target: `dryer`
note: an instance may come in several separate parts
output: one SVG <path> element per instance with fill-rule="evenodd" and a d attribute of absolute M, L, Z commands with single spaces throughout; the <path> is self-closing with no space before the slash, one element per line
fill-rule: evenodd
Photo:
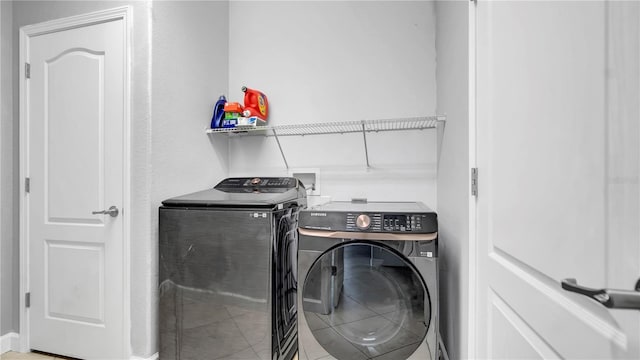
<path fill-rule="evenodd" d="M 326 204 L 306 209 L 301 212 L 299 224 L 298 277 L 299 281 L 298 304 L 299 356 L 300 360 L 331 359 L 345 360 L 376 359 L 402 360 L 407 359 L 438 360 L 438 279 L 437 214 L 420 202 L 331 202 Z"/>
<path fill-rule="evenodd" d="M 300 209 L 306 205 L 306 192 L 303 185 L 295 178 L 229 178 L 220 182 L 214 188 L 165 200 L 159 210 L 159 317 L 160 359 L 183 360 L 221 359 L 291 360 L 297 351 L 296 258 L 298 217 Z"/>

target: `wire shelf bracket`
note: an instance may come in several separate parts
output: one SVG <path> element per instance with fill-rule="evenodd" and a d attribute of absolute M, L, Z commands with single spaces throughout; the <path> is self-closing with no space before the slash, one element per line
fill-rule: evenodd
<path fill-rule="evenodd" d="M 272 129 L 273 135 L 276 141 L 282 157 L 285 164 L 287 170 L 289 170 L 289 166 L 284 153 L 280 142 L 275 128 Z"/>

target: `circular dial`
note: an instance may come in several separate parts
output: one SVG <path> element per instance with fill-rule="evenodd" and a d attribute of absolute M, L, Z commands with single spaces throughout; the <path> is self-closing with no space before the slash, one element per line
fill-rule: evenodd
<path fill-rule="evenodd" d="M 369 216 L 365 214 L 362 214 L 358 216 L 356 220 L 356 226 L 360 229 L 364 230 L 369 228 L 371 223 L 371 220 Z"/>

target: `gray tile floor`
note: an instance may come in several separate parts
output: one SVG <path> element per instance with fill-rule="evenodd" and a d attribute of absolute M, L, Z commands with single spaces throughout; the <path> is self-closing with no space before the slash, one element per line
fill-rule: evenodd
<path fill-rule="evenodd" d="M 62 357 L 58 357 L 36 353 L 19 353 L 10 351 L 0 355 L 0 360 L 66 360 L 67 358 Z M 248 358 L 242 356 L 248 356 L 249 354 L 238 353 L 236 359 L 243 360 Z M 293 360 L 298 360 L 297 353 Z"/>

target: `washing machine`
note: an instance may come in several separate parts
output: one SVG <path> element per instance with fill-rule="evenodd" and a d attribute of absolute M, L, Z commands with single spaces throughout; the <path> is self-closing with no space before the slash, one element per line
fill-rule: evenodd
<path fill-rule="evenodd" d="M 438 279 L 437 214 L 420 202 L 331 202 L 323 205 L 311 207 L 301 212 L 299 222 L 298 276 L 299 282 L 298 301 L 299 359 L 304 360 L 327 359 L 349 360 L 368 359 L 404 360 L 409 359 L 434 360 L 438 358 Z"/>
<path fill-rule="evenodd" d="M 295 178 L 227 178 L 213 188 L 163 201 L 159 214 L 159 356 L 163 360 L 241 359 L 288 360 L 293 358 L 297 350 L 297 276 L 296 272 L 297 226 L 300 209 L 306 206 L 306 192 L 303 185 Z"/>

